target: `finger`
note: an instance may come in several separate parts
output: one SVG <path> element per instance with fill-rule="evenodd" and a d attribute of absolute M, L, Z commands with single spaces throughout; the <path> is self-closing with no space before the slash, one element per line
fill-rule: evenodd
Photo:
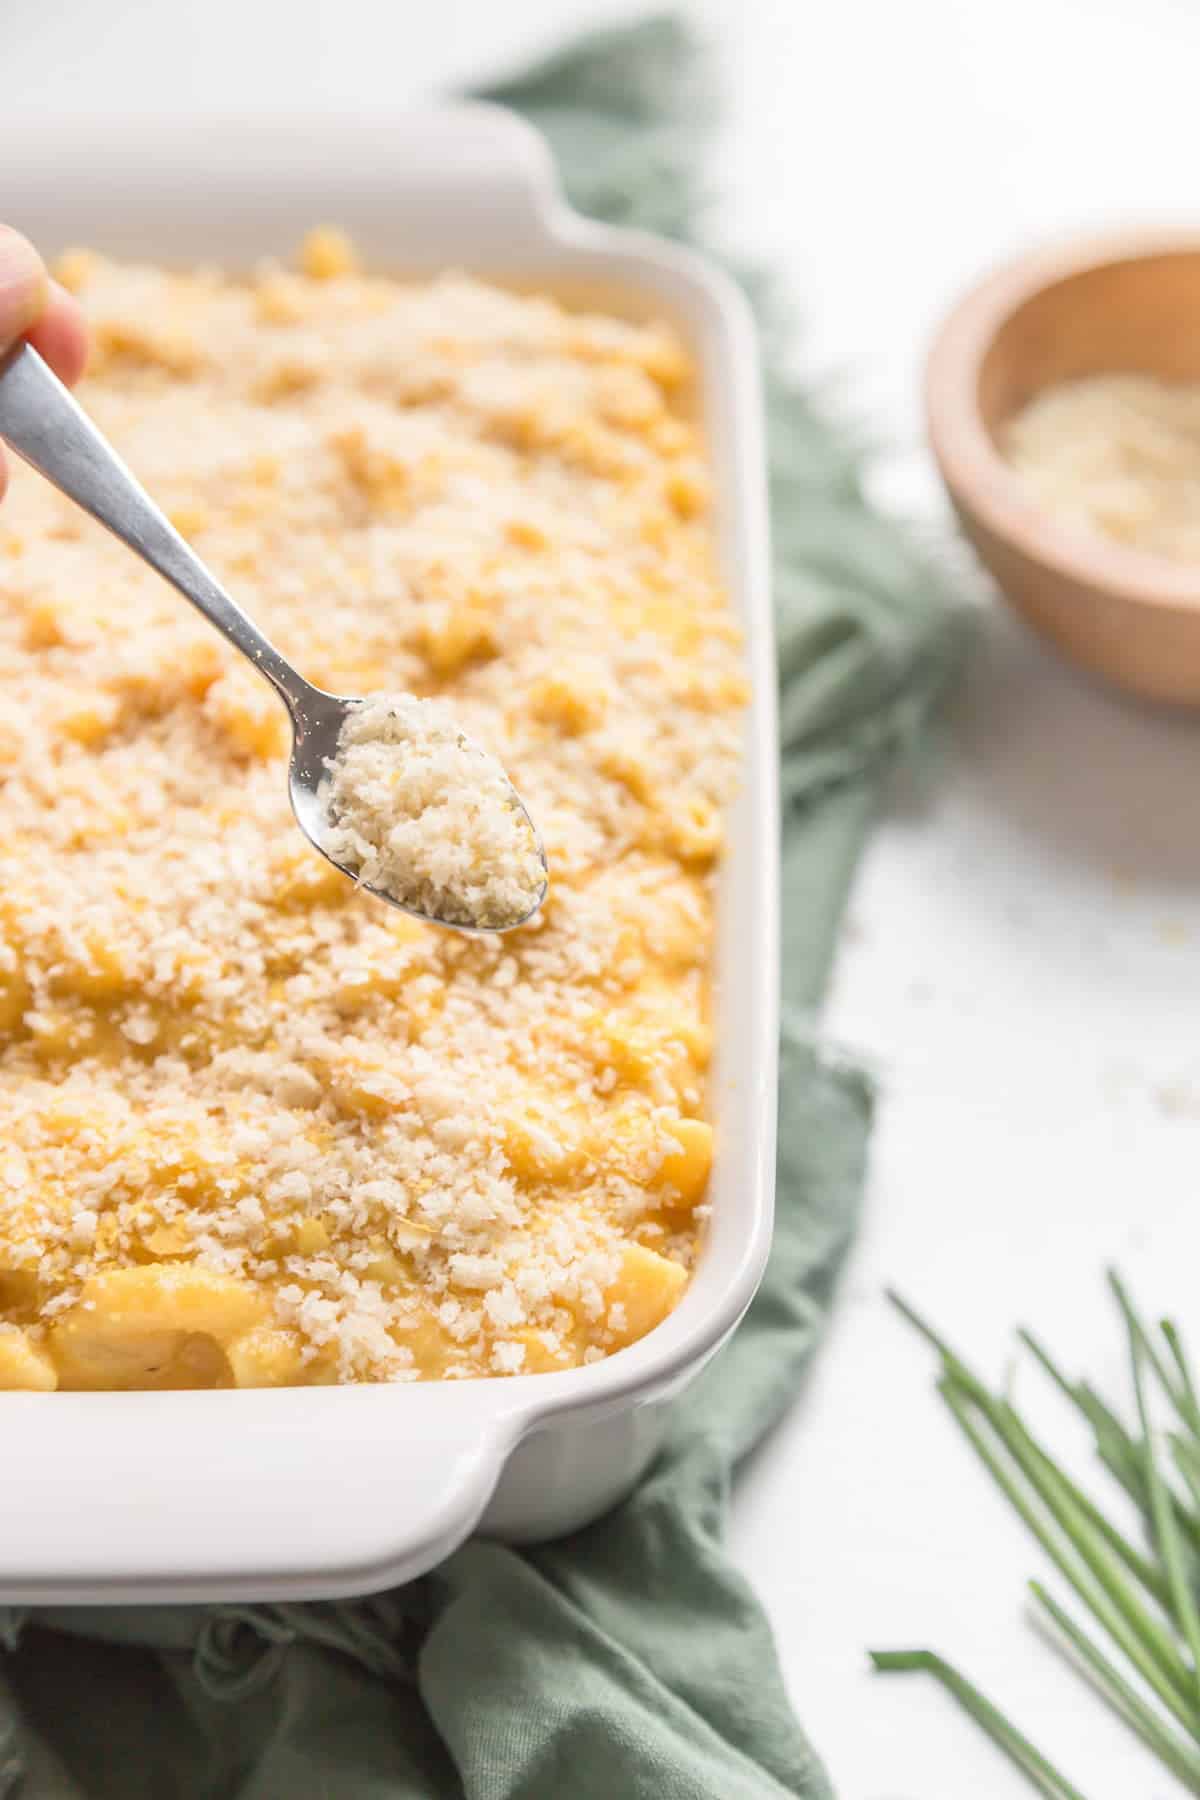
<path fill-rule="evenodd" d="M 37 320 L 45 308 L 48 296 L 48 284 L 44 267 L 35 250 L 21 234 L 5 226 L 0 226 L 0 355 L 10 348 Z"/>
<path fill-rule="evenodd" d="M 73 385 L 83 373 L 88 357 L 87 327 L 83 313 L 75 299 L 53 279 L 49 284 L 49 295 L 46 310 L 27 334 L 28 340 L 67 386 Z"/>

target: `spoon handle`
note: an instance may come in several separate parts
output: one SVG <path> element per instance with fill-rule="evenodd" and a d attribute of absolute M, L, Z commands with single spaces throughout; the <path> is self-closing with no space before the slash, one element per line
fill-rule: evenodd
<path fill-rule="evenodd" d="M 314 692 L 221 587 L 151 499 L 77 402 L 33 349 L 23 343 L 0 362 L 0 438 L 50 482 L 113 533 L 193 603 L 277 688 L 294 714 Z"/>

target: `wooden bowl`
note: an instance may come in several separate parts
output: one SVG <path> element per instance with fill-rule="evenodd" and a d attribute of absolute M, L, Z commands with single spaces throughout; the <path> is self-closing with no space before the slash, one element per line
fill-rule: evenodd
<path fill-rule="evenodd" d="M 927 429 L 942 477 L 967 536 L 1010 603 L 1070 659 L 1140 695 L 1182 704 L 1200 704 L 1200 563 L 1193 567 L 1106 541 L 1082 524 L 1067 524 L 1047 513 L 997 453 L 997 432 L 1035 393 L 1051 384 L 1097 373 L 1142 373 L 1176 381 L 1200 382 L 1200 235 L 1094 240 L 1025 257 L 1000 269 L 967 294 L 946 320 L 933 345 L 926 372 Z"/>

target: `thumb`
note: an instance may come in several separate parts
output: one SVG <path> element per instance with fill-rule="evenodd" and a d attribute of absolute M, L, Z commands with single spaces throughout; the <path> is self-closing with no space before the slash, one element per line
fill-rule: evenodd
<path fill-rule="evenodd" d="M 47 297 L 47 278 L 41 259 L 25 237 L 8 227 L 0 225 L 0 356 L 33 326 L 45 308 Z"/>

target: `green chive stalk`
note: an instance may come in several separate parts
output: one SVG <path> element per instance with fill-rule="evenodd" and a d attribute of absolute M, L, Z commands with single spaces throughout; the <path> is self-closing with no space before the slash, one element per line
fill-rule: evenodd
<path fill-rule="evenodd" d="M 1134 1541 L 1034 1435 L 1007 1394 L 992 1390 L 908 1303 L 891 1293 L 896 1308 L 936 1352 L 941 1364 L 938 1389 L 961 1434 L 1103 1635 L 1098 1640 L 1038 1581 L 1029 1583 L 1036 1614 L 1068 1660 L 1186 1791 L 1200 1796 L 1200 1398 L 1179 1328 L 1166 1318 L 1154 1330 L 1143 1320 L 1119 1275 L 1110 1272 L 1109 1283 L 1125 1325 L 1136 1425 L 1132 1429 L 1090 1382 L 1071 1379 L 1028 1330 L 1017 1334 L 1045 1375 L 1090 1428 L 1098 1461 L 1140 1514 L 1142 1544 Z M 1006 1754 L 1035 1790 L 1056 1800 L 1084 1800 L 1067 1778 L 951 1664 L 930 1650 L 869 1652 L 879 1673 L 920 1671 L 933 1676 Z M 1179 1429 L 1156 1433 L 1154 1415 L 1166 1403 Z"/>
<path fill-rule="evenodd" d="M 941 1684 L 1041 1793 L 1053 1800 L 1084 1800 L 1083 1795 L 960 1672 L 942 1658 L 927 1650 L 868 1652 L 875 1671 L 882 1673 L 920 1672 L 929 1674 Z"/>

